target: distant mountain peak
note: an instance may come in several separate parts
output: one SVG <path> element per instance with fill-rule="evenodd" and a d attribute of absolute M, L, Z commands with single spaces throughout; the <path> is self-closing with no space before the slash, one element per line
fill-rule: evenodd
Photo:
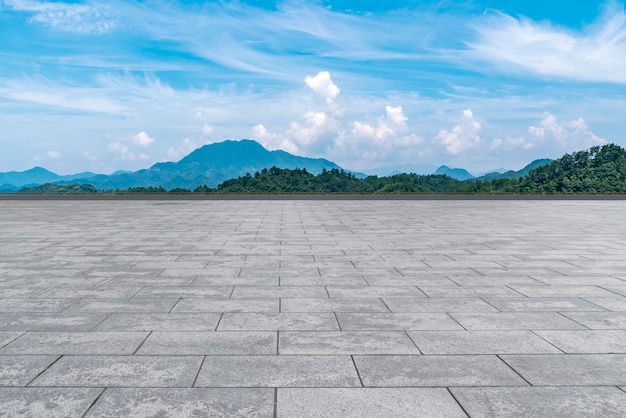
<path fill-rule="evenodd" d="M 441 165 L 435 172 L 434 175 L 446 175 L 452 178 L 459 180 L 466 180 L 474 178 L 474 176 L 466 170 L 462 168 L 451 168 L 445 165 Z"/>

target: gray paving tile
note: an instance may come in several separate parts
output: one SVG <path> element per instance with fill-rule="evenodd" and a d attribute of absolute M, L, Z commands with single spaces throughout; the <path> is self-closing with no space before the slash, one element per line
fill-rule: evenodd
<path fill-rule="evenodd" d="M 537 280 L 545 284 L 553 286 L 564 285 L 591 285 L 595 286 L 616 285 L 624 285 L 624 281 L 610 276 L 589 275 L 577 276 L 567 275 L 569 276 L 549 276 L 537 277 Z"/>
<path fill-rule="evenodd" d="M 392 298 L 384 297 L 383 300 L 392 312 L 499 312 L 495 308 L 479 298 Z"/>
<path fill-rule="evenodd" d="M 277 332 L 153 332 L 139 349 L 137 354 L 146 355 L 253 355 L 257 354 L 264 355 L 272 355 L 277 353 Z"/>
<path fill-rule="evenodd" d="M 359 298 L 355 299 L 329 298 L 281 298 L 281 312 L 389 312 L 389 310 L 381 300 L 380 298 Z"/>
<path fill-rule="evenodd" d="M 43 314 L 45 313 L 0 313 L 0 330 L 33 331 L 46 331 L 50 330 L 67 331 L 90 331 L 105 319 L 107 315 L 101 314 L 77 314 L 55 313 Z"/>
<path fill-rule="evenodd" d="M 582 285 L 578 286 L 573 285 L 569 286 L 553 285 L 555 286 L 514 286 L 516 285 L 510 287 L 523 295 L 530 297 L 601 297 L 610 297 L 615 296 L 615 293 L 597 286 L 586 286 Z"/>
<path fill-rule="evenodd" d="M 69 299 L 73 298 L 77 298 L 81 299 L 86 298 L 128 298 L 132 297 L 140 291 L 142 287 L 138 287 L 104 287 L 85 289 L 80 289 L 65 287 L 52 288 L 44 291 L 39 294 L 38 298 L 65 298 Z"/>
<path fill-rule="evenodd" d="M 324 331 L 306 332 L 287 331 L 279 333 L 279 354 L 323 355 L 330 354 L 334 355 L 347 354 L 419 354 L 419 350 L 406 334 L 400 331 Z"/>
<path fill-rule="evenodd" d="M 328 294 L 333 298 L 364 298 L 399 297 L 426 297 L 417 287 L 411 286 L 376 286 L 354 287 L 345 287 L 327 286 Z"/>
<path fill-rule="evenodd" d="M 603 297 L 599 298 L 593 297 L 587 297 L 586 300 L 605 309 L 612 311 L 619 311 L 626 312 L 626 297 L 609 297 L 607 298 Z"/>
<path fill-rule="evenodd" d="M 232 356 L 206 357 L 196 381 L 195 387 L 361 387 L 351 356 L 275 356 Z"/>
<path fill-rule="evenodd" d="M 234 298 L 250 298 L 254 299 L 265 298 L 321 298 L 328 297 L 328 294 L 325 288 L 320 286 L 316 287 L 311 286 L 305 287 L 260 287 L 250 286 L 246 287 L 242 286 L 236 286 L 231 297 Z"/>
<path fill-rule="evenodd" d="M 463 328 L 458 323 L 445 313 L 337 313 L 336 315 L 342 330 L 462 330 Z"/>
<path fill-rule="evenodd" d="M 371 387 L 420 387 L 443 386 L 524 386 L 528 384 L 496 356 L 474 355 L 455 356 L 451 355 L 441 356 L 373 356 L 354 356 L 354 360 L 364 385 Z"/>
<path fill-rule="evenodd" d="M 0 355 L 0 386 L 24 386 L 55 361 L 58 359 L 58 356 L 53 356 L 13 355 Z"/>
<path fill-rule="evenodd" d="M 560 353 L 562 352 L 530 331 L 409 331 L 408 333 L 423 354 L 541 354 Z"/>
<path fill-rule="evenodd" d="M 98 396 L 102 393 L 102 389 L 80 388 L 32 388 L 0 388 L 0 416 L 5 417 L 43 418 L 58 417 L 80 417 L 85 413 Z"/>
<path fill-rule="evenodd" d="M 506 286 L 452 286 L 448 287 L 438 286 L 421 286 L 420 289 L 429 297 L 449 298 L 460 297 L 466 298 L 481 297 L 520 297 L 522 295 L 511 288 Z"/>
<path fill-rule="evenodd" d="M 582 331 L 536 331 L 535 333 L 567 353 L 626 353 L 626 330 L 586 330 Z"/>
<path fill-rule="evenodd" d="M 181 389 L 159 388 L 112 388 L 105 391 L 85 417 L 135 417 L 139 418 L 160 417 L 236 417 L 270 418 L 273 416 L 274 402 L 274 389 L 212 389 L 190 388 Z"/>
<path fill-rule="evenodd" d="M 194 298 L 180 300 L 173 308 L 172 312 L 246 312 L 279 312 L 279 298 L 249 299 L 244 299 Z"/>
<path fill-rule="evenodd" d="M 134 353 L 149 333 L 113 332 L 71 332 L 47 331 L 45 332 L 28 332 L 1 349 L 0 354 L 56 354 L 60 355 L 75 354 L 109 354 L 128 355 Z"/>
<path fill-rule="evenodd" d="M 504 312 L 500 313 L 450 313 L 450 315 L 464 327 L 469 330 L 530 330 L 553 329 L 584 329 L 583 326 L 555 312 Z"/>
<path fill-rule="evenodd" d="M 222 318 L 218 326 L 218 331 L 282 330 L 340 330 L 335 316 L 331 313 L 225 313 Z"/>
<path fill-rule="evenodd" d="M 195 356 L 64 356 L 55 363 L 33 381 L 30 386 L 83 387 L 191 387 L 201 363 L 203 357 Z"/>
<path fill-rule="evenodd" d="M 406 418 L 422 417 L 427 418 L 442 418 L 467 417 L 446 389 L 438 388 L 310 388 L 303 389 L 293 388 L 280 388 L 277 394 L 277 416 L 283 418 L 300 417 L 341 418 L 383 417 Z"/>
<path fill-rule="evenodd" d="M 569 418 L 573 416 L 595 418 L 617 418 L 626 416 L 626 394 L 615 387 L 513 387 L 473 388 L 463 387 L 461 388 L 451 388 L 451 392 L 467 413 L 472 417 L 542 417 Z"/>
<path fill-rule="evenodd" d="M 82 299 L 75 302 L 66 312 L 95 312 L 117 313 L 124 312 L 128 313 L 139 312 L 169 312 L 179 299 L 171 298 L 155 298 L 151 299 L 143 298 L 137 299 Z"/>
<path fill-rule="evenodd" d="M 48 313 L 60 312 L 66 309 L 75 303 L 76 303 L 76 300 L 68 299 L 0 299 L 0 312 L 50 312 Z"/>
<path fill-rule="evenodd" d="M 233 277 L 221 275 L 217 275 L 215 276 L 198 276 L 191 284 L 192 287 L 201 286 L 252 286 L 256 287 L 263 286 L 278 286 L 280 281 L 278 276 L 269 276 L 265 277 L 259 276 L 247 276 L 243 277 L 237 276 Z"/>
<path fill-rule="evenodd" d="M 368 286 L 368 282 L 361 276 L 340 276 L 336 277 L 332 276 L 291 276 L 283 277 L 281 274 L 280 279 L 280 286 L 340 286 L 351 287 L 349 286 L 359 287 Z"/>
<path fill-rule="evenodd" d="M 233 287 L 196 287 L 198 286 L 190 287 L 160 286 L 149 286 L 144 288 L 133 297 L 138 298 L 153 298 L 157 297 L 162 298 L 185 298 L 206 297 L 228 298 L 233 293 Z"/>
<path fill-rule="evenodd" d="M 560 298 L 556 297 L 520 297 L 516 298 L 484 298 L 487 302 L 502 311 L 525 312 L 548 312 L 591 311 L 602 311 L 603 309 L 598 306 L 579 298 L 573 297 Z"/>
<path fill-rule="evenodd" d="M 570 354 L 568 355 L 505 355 L 501 357 L 521 375 L 534 386 L 572 386 L 611 385 L 626 385 L 626 355 L 622 354 Z"/>
<path fill-rule="evenodd" d="M 164 313 L 114 314 L 107 317 L 96 329 L 98 331 L 214 331 L 221 317 L 220 313 Z"/>
<path fill-rule="evenodd" d="M 568 312 L 563 315 L 591 329 L 626 329 L 626 312 Z"/>

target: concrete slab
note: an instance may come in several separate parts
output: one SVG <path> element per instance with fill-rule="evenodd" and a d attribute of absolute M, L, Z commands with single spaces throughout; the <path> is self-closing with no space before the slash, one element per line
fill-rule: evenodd
<path fill-rule="evenodd" d="M 539 417 L 569 418 L 574 415 L 592 418 L 618 418 L 626 416 L 626 394 L 615 387 L 515 387 L 476 388 L 464 387 L 450 389 L 453 395 L 471 417 Z"/>
<path fill-rule="evenodd" d="M 85 416 L 90 418 L 101 417 L 131 417 L 144 418 L 160 416 L 177 417 L 237 417 L 272 418 L 274 408 L 274 389 L 210 389 L 192 388 L 188 389 L 154 388 L 112 388 L 106 390 Z"/>
<path fill-rule="evenodd" d="M 626 330 L 585 330 L 581 331 L 535 331 L 536 334 L 560 349 L 567 353 L 608 353 L 606 354 L 622 353 L 626 354 Z"/>
<path fill-rule="evenodd" d="M 555 312 L 504 312 L 502 313 L 451 313 L 450 316 L 460 323 L 464 327 L 469 330 L 530 330 L 553 329 L 584 329 L 583 326 Z"/>
<path fill-rule="evenodd" d="M 277 348 L 277 332 L 266 332 L 152 332 L 137 353 L 143 355 L 230 355 L 237 354 L 244 355 L 261 354 L 265 355 L 276 354 Z"/>
<path fill-rule="evenodd" d="M 0 388 L 0 416 L 7 417 L 39 418 L 60 417 L 78 417 L 84 414 L 103 391 L 103 389 L 81 388 Z"/>
<path fill-rule="evenodd" d="M 196 356 L 63 356 L 34 380 L 30 385 L 40 387 L 70 387 L 74 386 L 81 387 L 191 387 L 200 367 L 202 357 Z"/>
<path fill-rule="evenodd" d="M 337 418 L 342 417 L 348 418 L 379 417 L 412 418 L 417 416 L 427 418 L 445 418 L 466 417 L 466 415 L 447 390 L 440 388 L 358 388 L 353 389 L 337 388 L 308 388 L 306 389 L 278 389 L 277 400 L 277 416 L 282 418 L 301 417 Z"/>
<path fill-rule="evenodd" d="M 529 331 L 409 331 L 408 333 L 423 354 L 539 354 L 562 353 L 561 351 L 535 334 Z"/>
<path fill-rule="evenodd" d="M 221 356 L 217 357 L 207 356 L 204 361 L 195 383 L 195 387 L 361 387 L 360 381 L 352 360 L 351 356 Z"/>
<path fill-rule="evenodd" d="M 607 354 L 603 355 L 593 354 L 577 354 L 575 355 L 507 355 L 500 357 L 505 361 L 530 383 L 536 386 L 559 386 L 626 385 L 626 354 Z"/>
<path fill-rule="evenodd" d="M 354 356 L 355 363 L 365 387 L 421 387 L 444 386 L 525 386 L 529 384 L 497 357 L 492 355 L 436 356 Z"/>
<path fill-rule="evenodd" d="M 133 354 L 149 334 L 145 332 L 69 332 L 48 331 L 44 332 L 28 332 L 1 349 L 0 354 L 56 354 L 60 355 L 75 354 L 116 355 Z"/>
<path fill-rule="evenodd" d="M 418 349 L 405 332 L 397 331 L 328 331 L 306 332 L 287 331 L 279 333 L 279 354 L 335 355 L 342 354 L 420 354 Z"/>

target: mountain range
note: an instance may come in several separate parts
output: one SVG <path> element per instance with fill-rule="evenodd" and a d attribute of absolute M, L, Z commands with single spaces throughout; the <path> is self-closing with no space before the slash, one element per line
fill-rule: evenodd
<path fill-rule="evenodd" d="M 343 170 L 340 166 L 328 160 L 320 158 L 311 158 L 296 156 L 281 150 L 269 151 L 255 141 L 244 139 L 239 141 L 228 140 L 223 142 L 206 145 L 195 150 L 177 162 L 165 162 L 157 163 L 148 168 L 133 172 L 125 171 L 118 171 L 109 175 L 87 172 L 70 175 L 61 176 L 40 167 L 20 172 L 12 172 L 0 173 L 0 192 L 14 192 L 24 187 L 40 185 L 45 183 L 62 184 L 78 183 L 91 185 L 102 190 L 126 189 L 133 187 L 156 187 L 161 186 L 168 190 L 177 188 L 192 189 L 203 184 L 213 188 L 224 181 L 275 166 L 284 169 L 306 168 L 311 174 L 318 174 L 324 170 L 338 169 Z M 550 163 L 551 160 L 535 160 L 521 170 L 502 173 L 493 172 L 480 177 L 492 180 L 496 178 L 518 178 L 525 175 L 533 168 Z M 433 173 L 446 175 L 459 180 L 476 178 L 465 169 L 441 166 Z M 365 177 L 363 173 L 352 173 L 359 177 Z M 405 172 L 415 172 L 408 168 Z"/>

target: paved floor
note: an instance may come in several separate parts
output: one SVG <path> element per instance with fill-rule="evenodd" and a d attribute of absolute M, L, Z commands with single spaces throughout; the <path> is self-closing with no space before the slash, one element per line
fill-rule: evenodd
<path fill-rule="evenodd" d="M 0 416 L 140 416 L 346 417 L 563 416 L 626 417 L 626 201 L 1 201 L 0 206 Z"/>

